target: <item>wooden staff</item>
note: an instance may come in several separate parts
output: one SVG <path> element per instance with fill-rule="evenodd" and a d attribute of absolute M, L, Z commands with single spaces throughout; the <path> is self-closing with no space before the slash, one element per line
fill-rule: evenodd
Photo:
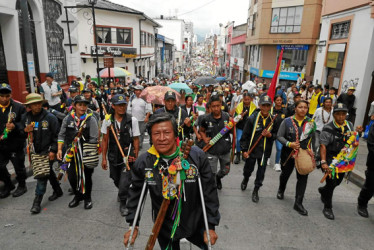
<path fill-rule="evenodd" d="M 258 144 L 261 140 L 263 137 L 262 133 L 261 133 L 260 137 L 257 139 L 253 146 L 249 149 L 247 153 L 248 153 L 248 158 L 249 156 L 253 151 Z M 270 126 L 271 127 L 275 120 L 278 115 L 279 114 L 276 114 L 268 125 L 262 132 L 264 132 L 265 130 L 269 130 Z M 253 129 L 255 129 L 254 127 Z"/>
<path fill-rule="evenodd" d="M 153 250 L 155 243 L 160 231 L 166 215 L 166 213 L 170 204 L 170 199 L 163 199 L 161 206 L 154 224 L 151 235 L 149 237 L 145 250 Z M 188 141 L 184 151 L 183 158 L 187 159 L 190 152 L 192 146 L 194 142 L 190 139 Z"/>
<path fill-rule="evenodd" d="M 127 158 L 124 153 L 117 136 L 112 123 L 111 123 L 110 127 L 115 140 L 118 147 L 123 158 L 123 160 L 126 165 L 127 170 L 130 170 L 129 164 Z M 105 115 L 107 115 L 107 112 L 104 104 L 102 102 L 102 105 Z"/>

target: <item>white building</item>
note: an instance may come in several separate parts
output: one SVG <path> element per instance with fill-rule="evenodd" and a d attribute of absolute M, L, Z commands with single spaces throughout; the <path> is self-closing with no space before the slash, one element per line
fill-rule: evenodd
<path fill-rule="evenodd" d="M 373 78 L 374 62 L 374 30 L 373 7 L 368 4 L 364 7 L 357 2 L 356 8 L 336 12 L 338 5 L 332 6 L 326 6 L 324 12 L 335 12 L 330 14 L 323 15 L 317 55 L 314 79 L 315 84 L 329 85 L 339 89 L 339 93 L 345 93 L 349 87 L 355 87 L 356 102 L 355 107 L 357 107 L 355 124 L 360 125 L 367 121 L 366 115 L 371 102 L 374 100 L 374 82 Z M 353 0 L 350 4 L 354 4 Z"/>
<path fill-rule="evenodd" d="M 138 76 L 142 76 L 149 79 L 155 76 L 156 69 L 155 62 L 155 29 L 161 26 L 142 12 L 104 0 L 99 0 L 95 7 L 96 21 L 96 39 L 98 44 L 99 66 L 100 69 L 104 68 L 104 57 L 114 57 L 114 67 L 120 67 L 125 69 L 132 73 L 131 78 Z M 91 13 L 89 9 L 77 12 L 77 17 L 79 22 L 78 29 L 79 36 L 78 41 L 78 45 L 81 58 L 81 65 L 82 76 L 89 75 L 95 79 L 97 75 L 96 70 L 96 52 L 92 27 Z M 77 5 L 85 7 L 88 3 L 84 0 L 79 0 Z"/>

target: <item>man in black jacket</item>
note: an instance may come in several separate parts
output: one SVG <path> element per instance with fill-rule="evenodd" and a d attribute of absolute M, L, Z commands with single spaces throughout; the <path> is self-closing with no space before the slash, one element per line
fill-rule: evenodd
<path fill-rule="evenodd" d="M 192 146 L 190 153 L 187 159 L 189 165 L 188 169 L 180 170 L 185 172 L 187 178 L 182 182 L 183 188 L 183 198 L 180 199 L 181 205 L 181 209 L 180 220 L 177 226 L 174 236 L 170 235 L 173 227 L 172 213 L 177 203 L 177 199 L 171 199 L 158 238 L 161 249 L 165 249 L 171 244 L 172 249 L 179 249 L 179 243 L 180 239 L 185 238 L 202 249 L 207 249 L 207 240 L 204 226 L 203 213 L 199 190 L 198 179 L 198 173 L 201 179 L 203 190 L 202 190 L 205 202 L 211 244 L 213 245 L 217 239 L 215 228 L 219 223 L 220 217 L 218 195 L 215 187 L 213 174 L 208 161 L 204 153 L 197 146 Z M 179 147 L 177 144 L 177 125 L 174 118 L 167 114 L 153 115 L 149 122 L 148 132 L 154 145 L 148 151 L 140 156 L 135 163 L 132 173 L 132 178 L 127 205 L 129 210 L 129 214 L 126 219 L 130 226 L 136 226 L 132 243 L 134 242 L 138 231 L 137 226 L 140 222 L 134 222 L 135 213 L 138 205 L 144 181 L 147 181 L 148 188 L 151 198 L 153 219 L 157 216 L 164 197 L 161 191 L 163 189 L 162 176 L 168 175 L 172 171 L 170 167 L 178 157 Z M 128 244 L 130 234 L 130 230 L 124 235 L 124 244 Z"/>
<path fill-rule="evenodd" d="M 356 98 L 354 94 L 355 90 L 355 87 L 349 87 L 347 91 L 347 93 L 341 93 L 337 100 L 337 103 L 342 103 L 346 105 L 348 109 L 348 116 L 347 120 L 353 123 L 354 123 L 356 115 L 356 108 L 354 107 Z"/>
<path fill-rule="evenodd" d="M 37 184 L 35 192 L 35 198 L 30 212 L 36 214 L 41 212 L 41 203 L 46 190 L 48 179 L 53 189 L 53 195 L 48 198 L 51 202 L 62 196 L 63 193 L 52 166 L 56 157 L 57 149 L 57 139 L 59 128 L 59 124 L 56 117 L 42 108 L 43 99 L 41 95 L 33 93 L 26 96 L 26 104 L 31 110 L 22 116 L 22 123 L 24 126 L 24 133 L 31 133 L 32 141 L 32 146 L 33 150 L 29 154 L 42 155 L 48 155 L 49 162 L 44 164 L 49 164 L 49 173 L 37 178 Z M 31 162 L 34 168 L 35 162 Z"/>
<path fill-rule="evenodd" d="M 273 120 L 273 117 L 270 113 L 272 102 L 269 96 L 266 95 L 261 97 L 259 102 L 260 110 L 255 111 L 248 119 L 244 127 L 242 136 L 240 141 L 241 149 L 243 153 L 243 158 L 246 159 L 243 171 L 243 180 L 241 184 L 241 189 L 245 191 L 249 178 L 254 170 L 255 165 L 257 160 L 258 167 L 256 175 L 255 186 L 252 195 L 252 201 L 256 203 L 259 201 L 258 191 L 261 186 L 265 176 L 267 161 L 271 154 L 271 149 L 277 134 L 278 126 L 276 120 L 267 131 L 266 129 Z M 250 155 L 248 155 L 248 151 L 261 136 L 263 136 Z"/>
<path fill-rule="evenodd" d="M 13 193 L 13 197 L 17 197 L 23 195 L 27 190 L 26 183 L 25 181 L 27 177 L 24 163 L 25 159 L 24 147 L 25 145 L 25 137 L 22 132 L 21 117 L 26 111 L 22 104 L 13 100 L 11 87 L 8 84 L 4 83 L 0 85 L 0 180 L 4 182 L 4 188 L 2 192 L 0 192 L 0 199 L 8 197 L 11 191 L 15 188 L 11 181 L 10 175 L 6 167 L 10 160 L 14 167 L 18 184 L 17 190 Z"/>
<path fill-rule="evenodd" d="M 366 176 L 365 184 L 362 188 L 358 198 L 358 204 L 357 209 L 360 216 L 367 218 L 369 216 L 367 208 L 368 203 L 374 194 L 374 125 L 372 125 L 369 131 L 369 135 L 367 141 L 367 146 L 369 153 L 368 153 L 366 165 L 367 165 Z"/>

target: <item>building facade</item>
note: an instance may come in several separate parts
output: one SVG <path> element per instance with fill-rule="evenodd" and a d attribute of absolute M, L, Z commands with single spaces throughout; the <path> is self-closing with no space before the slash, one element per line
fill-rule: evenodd
<path fill-rule="evenodd" d="M 365 124 L 368 120 L 367 114 L 369 110 L 370 104 L 374 99 L 374 83 L 373 79 L 374 73 L 374 12 L 373 1 L 363 0 L 352 1 L 346 0 L 329 0 L 324 2 L 322 13 L 322 21 L 317 54 L 317 60 L 314 77 L 314 82 L 333 86 L 338 89 L 338 93 L 345 93 L 349 87 L 356 87 L 356 124 Z"/>
<path fill-rule="evenodd" d="M 315 60 L 316 43 L 319 37 L 321 11 L 322 9 L 322 0 L 291 0 L 287 1 L 277 0 L 251 0 L 248 12 L 248 25 L 246 45 L 248 46 L 248 59 L 245 68 L 254 76 L 264 78 L 268 83 L 273 76 L 278 57 L 282 48 L 284 49 L 280 77 L 280 81 L 296 81 L 299 74 L 309 80 L 313 79 Z"/>

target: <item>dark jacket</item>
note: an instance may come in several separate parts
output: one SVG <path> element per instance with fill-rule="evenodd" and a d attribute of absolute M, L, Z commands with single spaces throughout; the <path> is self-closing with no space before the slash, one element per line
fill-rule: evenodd
<path fill-rule="evenodd" d="M 186 111 L 186 112 L 189 118 L 190 117 L 191 117 L 195 111 L 195 107 L 193 105 L 188 113 L 187 110 L 186 105 L 182 105 L 181 108 Z"/>
<path fill-rule="evenodd" d="M 188 117 L 187 111 L 183 109 L 179 107 L 175 106 L 174 110 L 166 110 L 166 108 L 164 107 L 157 110 L 156 110 L 155 114 L 166 112 L 172 115 L 175 119 L 178 124 L 179 110 L 181 109 L 181 118 L 180 118 L 178 126 L 182 126 L 184 124 L 184 120 Z M 187 127 L 185 124 L 183 127 L 183 133 L 184 135 L 188 135 L 191 134 L 192 126 L 191 127 Z M 184 138 L 182 138 L 182 133 L 179 133 L 179 137 L 182 141 Z"/>
<path fill-rule="evenodd" d="M 0 150 L 14 151 L 17 150 L 23 150 L 25 143 L 26 136 L 25 135 L 22 128 L 21 117 L 26 111 L 25 107 L 20 103 L 16 102 L 11 99 L 10 101 L 10 105 L 6 108 L 4 114 L 0 109 L 0 135 L 2 135 L 6 126 L 7 121 L 8 123 L 8 117 L 11 108 L 11 115 L 13 118 L 12 123 L 14 123 L 15 127 L 9 134 L 8 132 L 8 138 L 0 141 Z"/>
<path fill-rule="evenodd" d="M 202 121 L 201 120 L 201 125 L 205 130 L 206 136 L 211 138 L 212 139 L 223 129 L 230 120 L 230 118 L 229 114 L 223 111 L 221 111 L 221 117 L 220 119 L 216 119 L 214 118 L 212 113 L 205 115 Z M 208 151 L 209 154 L 216 155 L 221 155 L 229 153 L 231 149 L 231 141 L 230 134 L 228 131 L 224 136 L 217 141 Z"/>
<path fill-rule="evenodd" d="M 255 124 L 257 116 L 261 110 L 255 110 L 252 114 L 248 119 L 244 127 L 242 136 L 240 140 L 240 145 L 242 152 L 248 151 L 249 148 L 252 147 L 257 140 L 261 135 L 263 130 L 269 125 L 271 121 L 270 117 L 267 118 L 264 126 L 263 119 L 261 115 L 260 116 L 257 125 Z M 263 154 L 265 158 L 269 158 L 271 154 L 272 143 L 276 138 L 277 133 L 278 129 L 278 124 L 276 119 L 272 126 L 271 132 L 272 136 L 269 138 L 263 137 L 257 145 L 252 152 L 250 156 L 252 158 L 262 158 Z M 250 145 L 253 131 L 255 128 L 254 136 L 252 141 L 252 145 Z M 264 149 L 265 138 L 266 138 L 265 153 Z"/>
<path fill-rule="evenodd" d="M 157 157 L 147 152 L 141 155 L 136 161 L 132 171 L 132 178 L 127 205 L 130 214 L 125 219 L 132 225 L 146 175 L 151 199 L 153 220 L 156 218 L 163 199 L 162 192 L 162 181 L 159 169 L 161 165 L 168 166 L 161 158 L 157 167 L 153 167 Z M 186 171 L 187 179 L 185 180 L 184 193 L 186 201 L 183 201 L 179 226 L 175 234 L 175 239 L 186 238 L 192 235 L 197 231 L 204 229 L 203 218 L 203 214 L 199 189 L 198 183 L 197 174 L 193 167 L 189 167 L 191 171 Z M 210 229 L 214 229 L 219 223 L 220 219 L 218 195 L 213 174 L 207 158 L 202 150 L 195 146 L 193 146 L 187 160 L 191 164 L 197 166 L 201 179 L 209 227 Z M 163 225 L 160 231 L 160 236 L 166 238 L 170 238 L 170 234 L 173 224 L 171 218 L 171 214 L 175 204 L 176 199 L 170 201 Z M 169 165 L 172 161 L 172 158 L 168 163 Z"/>
<path fill-rule="evenodd" d="M 367 161 L 366 166 L 367 164 L 368 169 L 373 170 L 374 170 L 374 135 L 374 126 L 372 125 L 369 131 L 369 133 L 367 141 L 368 154 Z"/>
<path fill-rule="evenodd" d="M 28 125 L 33 122 L 35 122 L 33 133 L 33 141 L 35 153 L 40 154 L 47 154 L 51 152 L 57 153 L 57 140 L 59 129 L 59 124 L 57 118 L 53 115 L 44 109 L 42 109 L 40 113 L 34 116 L 31 111 L 28 112 L 22 116 L 23 129 Z"/>

